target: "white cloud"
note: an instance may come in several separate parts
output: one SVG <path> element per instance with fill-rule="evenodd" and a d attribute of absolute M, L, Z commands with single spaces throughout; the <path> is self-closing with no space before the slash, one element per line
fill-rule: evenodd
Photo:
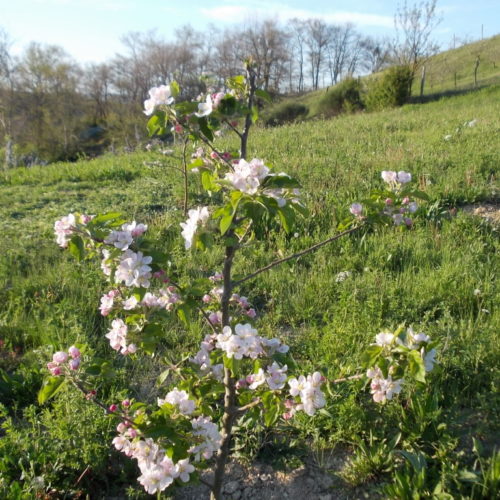
<path fill-rule="evenodd" d="M 244 21 L 255 17 L 264 18 L 275 17 L 283 21 L 294 18 L 304 19 L 313 18 L 319 18 L 329 23 L 353 23 L 359 26 L 368 26 L 390 28 L 394 27 L 394 21 L 392 16 L 388 16 L 356 12 L 342 11 L 325 11 L 321 13 L 309 10 L 301 9 L 297 9 L 276 3 L 269 3 L 266 7 L 258 4 L 254 7 L 248 7 L 237 5 L 223 5 L 211 8 L 202 8 L 201 13 L 206 17 L 213 21 L 232 23 Z"/>

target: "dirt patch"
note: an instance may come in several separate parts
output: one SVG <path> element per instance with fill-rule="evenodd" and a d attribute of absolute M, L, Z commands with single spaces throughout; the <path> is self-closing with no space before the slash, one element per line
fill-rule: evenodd
<path fill-rule="evenodd" d="M 341 451 L 330 454 L 320 466 L 313 460 L 300 468 L 290 471 L 275 470 L 270 465 L 257 463 L 247 466 L 233 461 L 228 467 L 223 488 L 224 498 L 228 500 L 349 500 L 368 498 L 374 499 L 381 498 L 370 488 L 352 488 L 339 477 L 338 473 L 344 466 L 349 454 Z M 204 485 L 183 487 L 174 493 L 174 500 L 202 500 L 210 497 L 208 488 Z M 202 476 L 207 481 L 211 481 L 211 474 L 207 473 Z"/>
<path fill-rule="evenodd" d="M 467 205 L 462 208 L 463 211 L 470 214 L 481 217 L 487 220 L 491 223 L 496 225 L 500 225 L 500 204 L 486 203 L 479 204 Z"/>

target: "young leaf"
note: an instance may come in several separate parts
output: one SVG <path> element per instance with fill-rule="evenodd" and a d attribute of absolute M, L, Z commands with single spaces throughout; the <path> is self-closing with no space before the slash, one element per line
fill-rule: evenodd
<path fill-rule="evenodd" d="M 70 253 L 80 262 L 84 257 L 85 253 L 84 243 L 82 239 L 79 235 L 74 235 L 69 242 L 68 248 Z"/>
<path fill-rule="evenodd" d="M 55 395 L 61 388 L 66 381 L 64 377 L 60 376 L 52 376 L 45 380 L 41 389 L 38 394 L 38 400 L 39 404 L 43 404 L 49 399 Z"/>
<path fill-rule="evenodd" d="M 234 215 L 235 214 L 230 214 L 232 215 L 227 215 L 221 218 L 220 223 L 220 229 L 221 235 L 224 235 L 230 227 L 232 223 Z"/>

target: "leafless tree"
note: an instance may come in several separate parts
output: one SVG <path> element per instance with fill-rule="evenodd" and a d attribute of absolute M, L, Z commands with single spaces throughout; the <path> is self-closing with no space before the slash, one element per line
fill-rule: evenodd
<path fill-rule="evenodd" d="M 442 19 L 438 14 L 436 10 L 437 0 L 432 0 L 424 1 L 410 5 L 406 1 L 399 6 L 394 19 L 397 36 L 393 48 L 394 55 L 398 64 L 403 65 L 408 65 L 412 73 L 412 79 L 414 78 L 419 67 L 427 58 L 437 52 L 438 47 L 432 38 L 432 33 Z"/>
<path fill-rule="evenodd" d="M 324 21 L 317 19 L 309 19 L 307 22 L 307 33 L 306 44 L 308 48 L 308 52 L 311 74 L 312 86 L 313 90 L 317 90 L 319 87 L 319 76 L 326 57 L 326 53 L 327 47 L 330 41 L 331 31 L 328 26 Z"/>

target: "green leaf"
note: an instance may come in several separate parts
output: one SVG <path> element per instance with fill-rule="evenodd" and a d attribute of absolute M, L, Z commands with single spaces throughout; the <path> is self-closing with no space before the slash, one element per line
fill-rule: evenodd
<path fill-rule="evenodd" d="M 187 168 L 190 169 L 196 168 L 203 167 L 204 163 L 204 162 L 202 158 L 197 158 L 187 165 Z"/>
<path fill-rule="evenodd" d="M 264 100 L 270 103 L 272 100 L 270 94 L 266 91 L 261 89 L 257 89 L 255 92 L 255 95 Z"/>
<path fill-rule="evenodd" d="M 224 235 L 230 227 L 232 223 L 234 215 L 235 214 L 233 214 L 222 217 L 220 221 L 220 229 L 221 235 Z"/>
<path fill-rule="evenodd" d="M 251 111 L 251 119 L 253 123 L 256 123 L 257 119 L 258 121 L 259 114 L 257 106 L 252 106 Z"/>
<path fill-rule="evenodd" d="M 366 349 L 362 355 L 362 360 L 363 364 L 366 368 L 370 368 L 376 365 L 376 363 L 382 351 L 382 347 L 377 345 L 369 345 Z"/>
<path fill-rule="evenodd" d="M 287 175 L 277 174 L 279 175 L 273 175 L 269 176 L 264 180 L 263 184 L 265 188 L 288 188 L 286 189 L 300 188 L 301 186 L 299 182 L 295 179 Z"/>
<path fill-rule="evenodd" d="M 471 482 L 475 483 L 479 482 L 479 478 L 477 474 L 471 471 L 466 470 L 462 470 L 459 472 L 459 476 L 458 476 L 461 481 L 467 482 Z"/>
<path fill-rule="evenodd" d="M 214 186 L 213 182 L 214 178 L 211 172 L 207 170 L 203 170 L 201 175 L 201 179 L 203 188 L 207 191 L 214 191 L 213 186 Z"/>
<path fill-rule="evenodd" d="M 39 404 L 43 404 L 49 399 L 53 397 L 62 387 L 66 380 L 63 376 L 54 376 L 47 378 L 44 382 L 42 387 L 38 394 L 38 400 Z"/>
<path fill-rule="evenodd" d="M 157 135 L 164 135 L 166 132 L 165 126 L 165 122 L 166 116 L 164 112 L 160 111 L 152 116 L 149 120 L 147 124 L 148 133 L 150 137 Z"/>
<path fill-rule="evenodd" d="M 243 90 L 244 90 L 245 86 L 245 77 L 242 75 L 238 75 L 228 78 L 226 81 L 227 86 L 232 89 Z"/>
<path fill-rule="evenodd" d="M 415 350 L 412 350 L 407 353 L 409 364 L 409 370 L 411 375 L 418 381 L 425 383 L 425 376 L 426 374 L 424 361 L 421 356 L 419 352 Z"/>
<path fill-rule="evenodd" d="M 170 84 L 170 89 L 172 97 L 174 97 L 174 98 L 178 96 L 180 92 L 180 88 L 178 83 L 175 81 L 171 81 Z"/>
<path fill-rule="evenodd" d="M 85 253 L 85 248 L 84 243 L 82 239 L 79 235 L 73 235 L 68 245 L 69 252 L 79 261 L 83 260 Z"/>
<path fill-rule="evenodd" d="M 202 117 L 198 118 L 198 124 L 200 128 L 201 131 L 204 135 L 209 141 L 213 141 L 214 137 L 212 131 L 209 127 L 206 117 Z"/>
<path fill-rule="evenodd" d="M 177 103 L 175 105 L 175 110 L 179 112 L 182 115 L 187 115 L 192 113 L 198 110 L 198 102 L 184 101 L 183 102 Z"/>
<path fill-rule="evenodd" d="M 286 205 L 278 209 L 278 214 L 280 218 L 281 223 L 284 229 L 289 234 L 293 229 L 295 222 L 295 214 L 293 210 L 287 205 Z"/>
<path fill-rule="evenodd" d="M 104 214 L 100 214 L 93 218 L 87 225 L 87 226 L 92 225 L 98 225 L 105 222 L 108 222 L 116 220 L 124 221 L 123 216 L 120 212 L 109 212 Z"/>

